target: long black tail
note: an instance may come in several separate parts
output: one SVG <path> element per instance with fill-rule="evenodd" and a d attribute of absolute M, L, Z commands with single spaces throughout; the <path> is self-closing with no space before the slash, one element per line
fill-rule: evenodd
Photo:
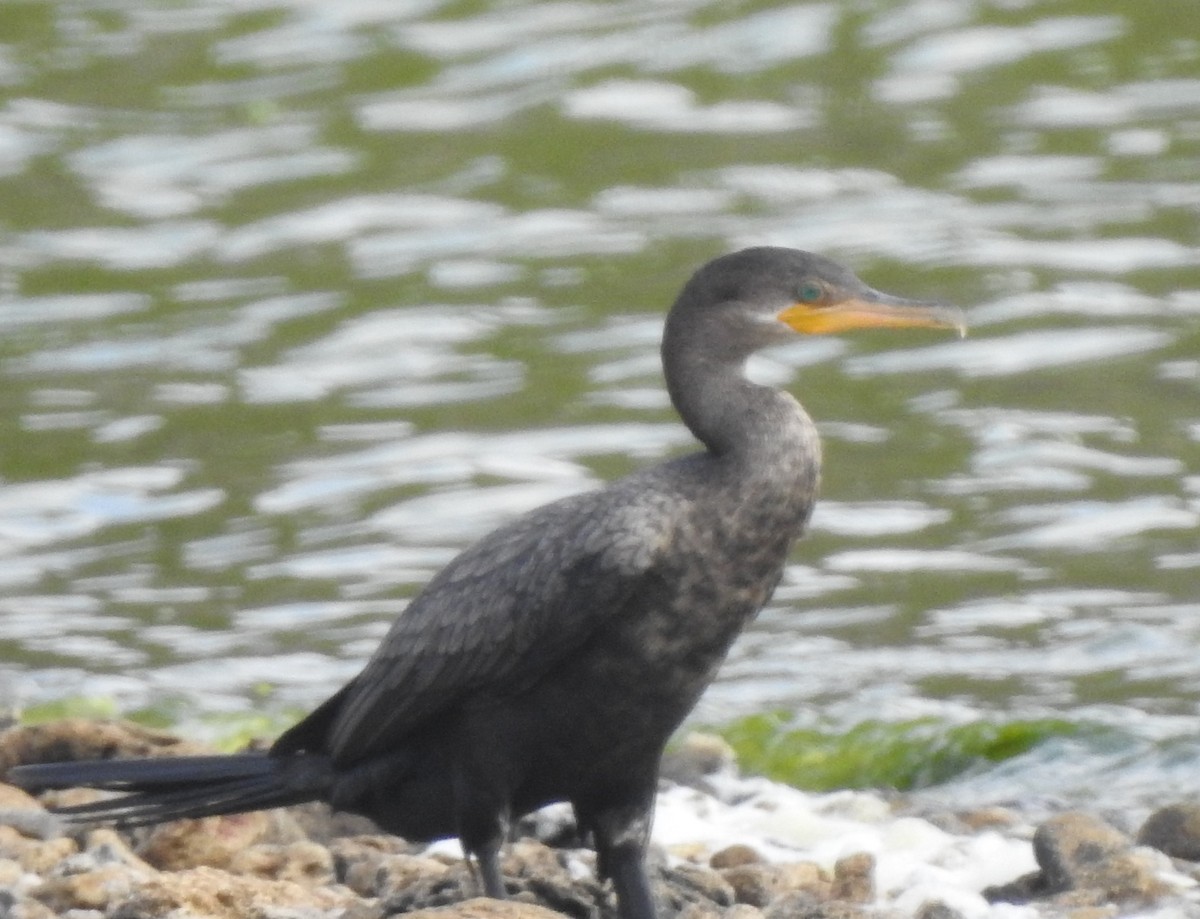
<path fill-rule="evenodd" d="M 96 802 L 53 809 L 71 822 L 111 822 L 121 826 L 142 826 L 176 819 L 240 813 L 327 798 L 335 777 L 329 759 L 321 755 L 301 754 L 274 757 L 264 752 L 234 755 L 95 760 L 25 765 L 9 769 L 7 781 L 31 791 L 83 786 L 126 793 Z"/>

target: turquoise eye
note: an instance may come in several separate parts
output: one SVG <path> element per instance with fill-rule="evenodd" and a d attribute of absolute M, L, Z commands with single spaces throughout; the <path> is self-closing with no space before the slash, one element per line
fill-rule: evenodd
<path fill-rule="evenodd" d="M 814 282 L 809 282 L 802 285 L 799 291 L 799 301 L 809 303 L 818 301 L 823 298 L 824 290 L 820 285 Z"/>

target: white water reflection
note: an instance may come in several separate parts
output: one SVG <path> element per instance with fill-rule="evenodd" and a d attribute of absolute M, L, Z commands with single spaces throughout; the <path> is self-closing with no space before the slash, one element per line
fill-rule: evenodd
<path fill-rule="evenodd" d="M 1133 326 L 1108 326 L 1057 330 L 1053 329 L 1029 331 L 929 346 L 924 348 L 880 353 L 846 360 L 846 370 L 853 375 L 895 374 L 938 369 L 951 369 L 967 377 L 1016 376 L 1047 368 L 1093 362 L 1163 349 L 1175 339 L 1169 332 L 1153 328 Z"/>
<path fill-rule="evenodd" d="M 167 11 L 127 5 L 100 20 L 58 4 L 25 6 L 47 46 L 28 56 L 19 42 L 0 49 L 0 168 L 14 191 L 0 257 L 0 636 L 10 642 L 21 699 L 112 693 L 124 705 L 180 699 L 188 711 L 314 704 L 353 672 L 396 612 L 461 547 L 524 508 L 695 446 L 670 411 L 657 363 L 662 311 L 695 264 L 738 245 L 783 244 L 829 253 L 884 290 L 956 301 L 971 315 L 965 343 L 925 335 L 803 340 L 752 362 L 754 379 L 801 395 L 827 441 L 825 496 L 771 606 L 744 638 L 706 705 L 730 717 L 773 705 L 834 725 L 887 715 L 1097 717 L 1122 725 L 1160 787 L 1196 788 L 1167 757 L 1193 758 L 1200 676 L 1194 658 L 1200 452 L 1195 267 L 1197 52 L 1141 6 L 1070 18 L 1047 2 L 1011 6 L 1000 22 L 967 4 L 923 0 L 859 9 L 818 2 L 751 11 L 706 0 L 661 4 L 520 3 L 472 10 L 431 2 L 265 3 L 250 17 L 227 4 L 190 0 Z M 1151 788 L 1136 763 L 1068 744 L 975 787 L 999 789 L 1050 766 L 1065 784 L 1071 754 L 1091 788 Z M 266 702 L 254 690 L 263 681 L 281 688 Z M 1101 765 L 1128 772 L 1096 781 Z"/>

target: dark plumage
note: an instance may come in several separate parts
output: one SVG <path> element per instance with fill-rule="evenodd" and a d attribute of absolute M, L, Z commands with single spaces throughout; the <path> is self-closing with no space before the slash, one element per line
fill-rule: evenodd
<path fill-rule="evenodd" d="M 662 747 L 707 686 L 743 625 L 768 601 L 812 509 L 818 483 L 820 451 L 816 428 L 794 397 L 747 381 L 743 365 L 751 353 L 801 332 L 817 333 L 866 326 L 961 326 L 956 313 L 879 295 L 832 261 L 794 250 L 757 247 L 720 258 L 701 268 L 685 286 L 667 320 L 662 352 L 671 401 L 706 450 L 648 468 L 601 489 L 543 506 L 486 536 L 444 568 L 402 614 L 361 674 L 280 738 L 267 754 L 30 765 L 11 770 L 9 779 L 32 789 L 83 785 L 131 792 L 126 796 L 62 811 L 77 820 L 109 820 L 128 825 L 264 808 L 316 799 L 372 818 L 387 831 L 415 840 L 457 836 L 478 861 L 488 895 L 504 896 L 497 856 L 510 820 L 549 802 L 568 801 L 596 844 L 601 872 L 614 882 L 623 919 L 652 919 L 655 910 L 643 865 Z"/>

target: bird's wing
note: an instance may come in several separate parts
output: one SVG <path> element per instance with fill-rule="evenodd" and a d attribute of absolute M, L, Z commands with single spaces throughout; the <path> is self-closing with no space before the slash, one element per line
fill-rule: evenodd
<path fill-rule="evenodd" d="M 396 621 L 365 669 L 354 680 L 331 721 L 328 748 L 337 760 L 350 763 L 387 749 L 431 717 L 456 704 L 463 696 L 482 689 L 500 695 L 528 686 L 583 643 L 606 618 L 620 609 L 653 571 L 670 538 L 670 515 L 657 512 L 643 500 L 623 505 L 610 489 L 557 501 L 501 528 L 466 550 L 437 575 Z"/>

